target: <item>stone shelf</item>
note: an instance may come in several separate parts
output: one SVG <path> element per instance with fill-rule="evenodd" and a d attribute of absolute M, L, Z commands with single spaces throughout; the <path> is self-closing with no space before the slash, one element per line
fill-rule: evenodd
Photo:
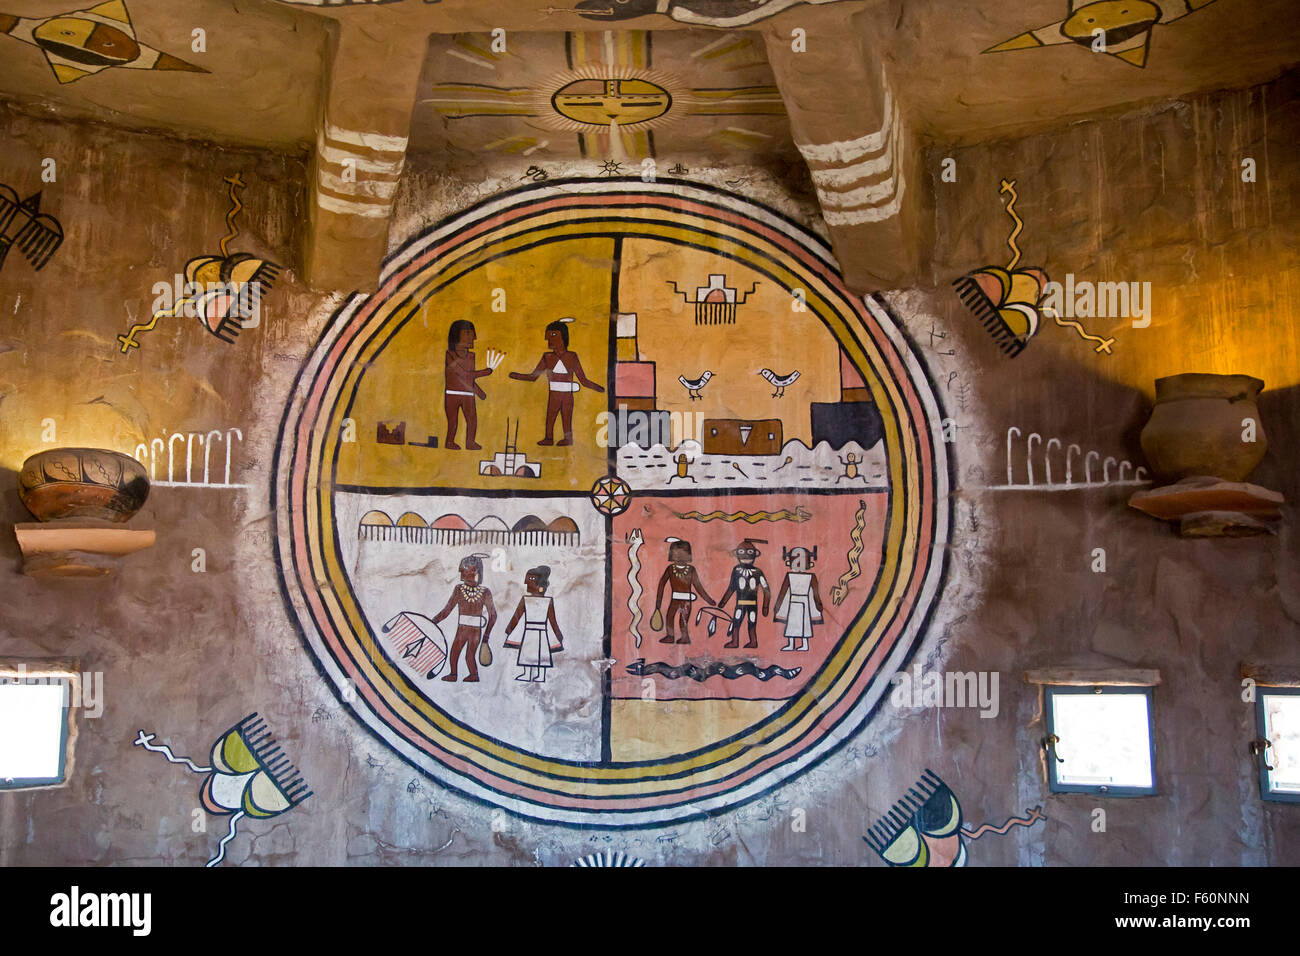
<path fill-rule="evenodd" d="M 23 557 L 23 573 L 37 577 L 101 577 L 110 575 L 122 557 L 155 545 L 155 531 L 128 529 L 119 524 L 86 520 L 72 522 L 25 523 L 15 524 L 15 532 Z"/>
<path fill-rule="evenodd" d="M 1207 476 L 1186 478 L 1174 484 L 1135 492 L 1129 499 L 1129 506 L 1159 519 L 1178 522 L 1181 535 L 1185 537 L 1237 537 L 1275 533 L 1274 526 L 1281 517 L 1280 506 L 1286 502 L 1281 494 L 1259 486 L 1243 482 L 1232 482 Z"/>

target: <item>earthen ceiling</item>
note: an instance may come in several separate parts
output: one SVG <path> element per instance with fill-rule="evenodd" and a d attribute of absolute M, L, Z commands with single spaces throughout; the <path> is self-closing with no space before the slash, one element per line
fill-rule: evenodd
<path fill-rule="evenodd" d="M 432 41 L 419 94 L 423 102 L 413 118 L 416 146 L 473 148 L 479 139 L 467 124 L 446 123 L 432 84 L 500 80 L 522 86 L 542 82 L 565 70 L 564 55 L 548 48 L 564 42 L 529 36 L 518 45 L 496 75 L 451 35 L 491 31 L 597 31 L 604 27 L 655 32 L 660 61 L 687 88 L 772 85 L 759 44 L 751 58 L 734 49 L 701 53 L 709 37 L 672 40 L 669 30 L 710 31 L 709 27 L 658 14 L 616 20 L 571 10 L 578 0 L 501 0 L 487 5 L 473 0 L 357 2 L 318 0 L 127 0 L 137 42 L 208 70 L 209 76 L 172 71 L 144 78 L 132 70 L 110 69 L 61 84 L 39 45 L 0 35 L 0 95 L 70 115 L 248 145 L 303 148 L 313 141 L 333 21 L 359 25 L 375 37 L 446 33 Z M 881 52 L 896 90 L 901 90 L 920 133 L 936 142 L 967 142 L 1024 132 L 1090 113 L 1210 89 L 1244 86 L 1265 80 L 1300 61 L 1293 0 L 1190 0 L 1193 11 L 1170 21 L 1186 0 L 1163 0 L 1157 9 L 1164 12 L 1151 29 L 1143 68 L 1069 41 L 1040 46 L 1034 40 L 1001 52 L 984 51 L 1067 18 L 1070 0 L 1022 0 L 1016 3 L 974 3 L 943 0 L 848 0 L 819 5 L 797 4 L 745 27 L 781 31 L 833 21 Z M 96 6 L 89 0 L 2 0 L 0 16 L 40 21 Z M 754 106 L 745 125 L 774 138 L 743 136 L 725 145 L 728 154 L 748 138 L 757 157 L 789 148 L 778 141 L 779 120 L 754 118 Z M 738 6 L 725 0 L 696 0 L 699 11 Z M 204 30 L 206 52 L 191 52 L 195 29 Z M 835 71 L 838 60 L 817 53 L 820 69 Z M 1149 0 L 1132 0 L 1138 23 Z M 623 0 L 613 0 L 595 11 L 631 6 Z M 659 130 L 655 138 L 672 140 L 673 132 Z M 848 100 L 856 93 L 847 83 L 841 93 Z M 459 43 L 467 58 L 449 56 Z M 1119 10 L 1101 12 L 1120 19 Z"/>
<path fill-rule="evenodd" d="M 0 96 L 48 113 L 174 133 L 227 144 L 312 152 L 311 231 L 303 269 L 320 288 L 367 287 L 377 275 L 399 182 L 405 170 L 483 165 L 498 157 L 611 161 L 626 175 L 644 158 L 759 164 L 800 163 L 811 178 L 843 275 L 859 293 L 912 285 L 923 271 L 926 232 L 924 148 L 1006 137 L 1192 92 L 1261 83 L 1300 61 L 1291 0 L 1028 0 L 994 3 L 931 0 L 626 0 L 496 0 L 105 0 L 0 0 Z"/>

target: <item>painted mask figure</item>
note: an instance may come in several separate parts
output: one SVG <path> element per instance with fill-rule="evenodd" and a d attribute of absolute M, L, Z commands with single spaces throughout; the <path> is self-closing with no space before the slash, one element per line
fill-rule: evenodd
<path fill-rule="evenodd" d="M 816 574 L 811 571 L 817 559 L 817 546 L 810 550 L 803 547 L 783 548 L 782 556 L 788 570 L 777 598 L 774 620 L 785 624 L 784 632 L 787 642 L 781 651 L 809 651 L 814 626 L 823 623 L 823 603 Z"/>
<path fill-rule="evenodd" d="M 734 648 L 739 646 L 739 634 L 742 623 L 748 625 L 748 639 L 745 648 L 754 648 L 758 646 L 756 623 L 759 612 L 759 591 L 763 592 L 761 614 L 768 615 L 770 608 L 770 589 L 764 573 L 754 565 L 761 552 L 757 546 L 767 541 L 745 538 L 733 552 L 738 562 L 732 571 L 727 589 L 718 603 L 723 608 L 734 593 L 736 602 L 727 632 L 729 640 L 723 647 Z"/>

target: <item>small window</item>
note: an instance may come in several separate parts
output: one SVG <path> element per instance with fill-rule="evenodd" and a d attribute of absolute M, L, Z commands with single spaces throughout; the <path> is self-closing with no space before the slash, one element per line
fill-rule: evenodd
<path fill-rule="evenodd" d="M 1257 719 L 1259 736 L 1269 744 L 1260 750 L 1261 794 L 1264 800 L 1294 802 L 1300 802 L 1300 687 L 1261 687 L 1257 691 Z"/>
<path fill-rule="evenodd" d="M 60 785 L 66 781 L 70 717 L 69 708 L 73 687 L 73 676 L 52 675 L 30 676 L 26 672 L 0 671 L 0 790 L 9 790 Z"/>
<path fill-rule="evenodd" d="M 1134 796 L 1155 794 L 1152 688 L 1148 687 L 1118 686 L 1046 686 L 1045 692 L 1048 738 L 1047 760 L 1050 789 L 1054 792 L 1096 793 L 1111 796 Z"/>

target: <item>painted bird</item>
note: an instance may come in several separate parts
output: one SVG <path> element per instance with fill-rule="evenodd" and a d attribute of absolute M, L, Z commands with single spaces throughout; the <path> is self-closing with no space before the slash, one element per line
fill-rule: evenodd
<path fill-rule="evenodd" d="M 701 376 L 693 380 L 688 379 L 680 375 L 678 380 L 687 390 L 692 400 L 703 399 L 699 392 L 710 380 L 713 376 L 712 371 L 706 370 Z"/>
<path fill-rule="evenodd" d="M 761 368 L 758 373 L 776 388 L 772 397 L 777 398 L 783 397 L 785 388 L 795 382 L 800 376 L 800 371 L 796 370 L 784 376 L 779 375 L 768 368 Z"/>

